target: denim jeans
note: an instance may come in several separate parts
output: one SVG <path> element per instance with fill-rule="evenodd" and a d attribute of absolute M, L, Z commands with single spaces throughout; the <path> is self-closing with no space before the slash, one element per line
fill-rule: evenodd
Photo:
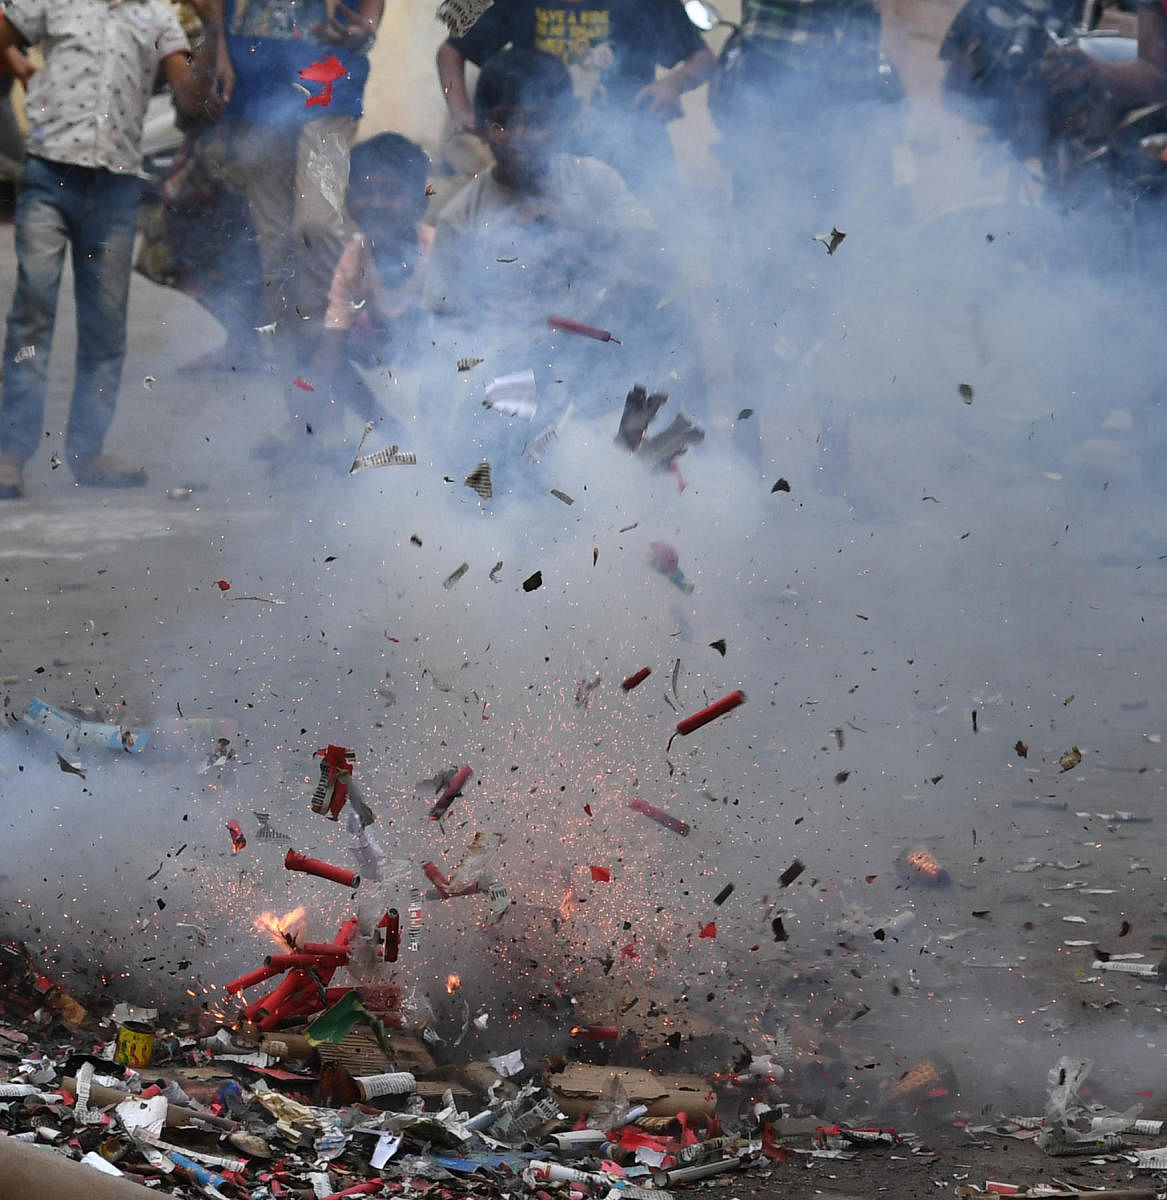
<path fill-rule="evenodd" d="M 49 359 L 65 248 L 71 248 L 77 318 L 77 346 L 74 388 L 65 441 L 66 454 L 71 462 L 100 453 L 114 413 L 125 352 L 127 306 L 139 189 L 138 178 L 97 169 L 66 165 L 29 155 L 22 169 L 15 222 L 18 277 L 7 327 L 4 355 L 5 376 L 0 414 L 0 452 L 26 460 L 34 454 L 42 438 Z"/>

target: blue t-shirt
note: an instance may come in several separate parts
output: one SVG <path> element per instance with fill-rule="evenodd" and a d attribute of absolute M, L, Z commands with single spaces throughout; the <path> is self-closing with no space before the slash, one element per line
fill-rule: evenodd
<path fill-rule="evenodd" d="M 367 54 L 319 42 L 312 34 L 313 25 L 327 23 L 327 0 L 226 0 L 225 13 L 228 52 L 237 78 L 226 116 L 235 120 L 267 125 L 290 125 L 304 123 L 322 116 L 361 116 L 369 66 Z M 334 83 L 330 105 L 308 105 L 304 87 L 314 96 L 321 95 L 324 85 L 300 79 L 300 71 L 330 56 L 335 56 L 347 72 Z"/>

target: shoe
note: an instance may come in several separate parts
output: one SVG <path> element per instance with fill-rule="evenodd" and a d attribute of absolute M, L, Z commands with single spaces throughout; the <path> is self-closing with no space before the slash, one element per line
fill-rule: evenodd
<path fill-rule="evenodd" d="M 130 467 L 115 458 L 105 453 L 77 459 L 73 469 L 74 476 L 78 484 L 85 486 L 116 488 L 143 487 L 148 481 L 148 475 L 144 469 Z"/>
<path fill-rule="evenodd" d="M 19 499 L 24 496 L 23 465 L 22 460 L 14 456 L 0 456 L 0 499 Z"/>

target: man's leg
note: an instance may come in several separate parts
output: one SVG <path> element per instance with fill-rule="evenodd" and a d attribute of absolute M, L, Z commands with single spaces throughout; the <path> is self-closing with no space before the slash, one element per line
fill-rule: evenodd
<path fill-rule="evenodd" d="M 72 248 L 78 336 L 74 390 L 66 439 L 66 452 L 79 482 L 107 486 L 141 486 L 148 480 L 144 471 L 124 468 L 102 455 L 104 440 L 114 415 L 125 355 L 127 308 L 139 190 L 137 178 L 98 170 L 87 172 L 88 184 Z"/>
<path fill-rule="evenodd" d="M 350 167 L 350 154 L 358 126 L 356 118 L 326 117 L 308 123 L 301 131 L 296 151 L 295 204 L 292 225 L 298 281 L 299 308 L 309 335 L 313 340 L 321 327 L 333 274 L 344 248 L 347 226 L 345 209 Z"/>
<path fill-rule="evenodd" d="M 8 319 L 5 345 L 3 399 L 0 408 L 0 461 L 5 465 L 0 484 L 0 498 L 16 498 L 24 493 L 19 466 L 35 454 L 43 429 L 48 366 L 64 252 L 69 239 L 68 201 L 73 194 L 66 173 L 41 159 L 29 157 L 23 166 L 15 225 L 15 241 L 18 263 L 17 283 Z"/>
<path fill-rule="evenodd" d="M 268 322 L 283 326 L 297 319 L 294 310 L 296 289 L 294 281 L 295 272 L 290 235 L 294 206 L 296 139 L 298 130 L 239 123 L 231 132 L 231 163 L 242 184 L 258 246 L 263 282 L 263 310 Z"/>

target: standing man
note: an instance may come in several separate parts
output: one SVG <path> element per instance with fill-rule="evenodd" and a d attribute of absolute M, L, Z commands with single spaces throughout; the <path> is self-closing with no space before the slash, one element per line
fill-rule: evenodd
<path fill-rule="evenodd" d="M 233 162 L 244 185 L 262 266 L 265 315 L 285 353 L 280 364 L 286 383 L 309 362 L 323 324 L 330 284 L 346 241 L 345 203 L 351 150 L 363 108 L 363 95 L 369 72 L 369 54 L 382 16 L 385 0 L 381 0 L 226 0 L 226 46 L 234 71 L 234 89 L 228 109 Z"/>
<path fill-rule="evenodd" d="M 15 221 L 18 278 L 7 325 L 3 398 L 0 408 L 0 500 L 24 495 L 23 468 L 42 440 L 49 356 L 65 248 L 71 248 L 77 316 L 76 374 L 65 441 L 66 456 L 77 482 L 86 486 L 135 487 L 146 483 L 146 471 L 126 466 L 103 452 L 103 443 L 114 414 L 124 359 L 126 316 L 138 198 L 143 119 L 160 65 L 185 112 L 222 108 L 211 92 L 221 32 L 222 0 L 190 0 L 209 32 L 198 60 L 192 60 L 188 41 L 174 16 L 160 0 L 6 0 L 0 22 L 0 53 L 22 41 L 43 46 L 45 65 L 31 80 L 26 107 L 29 131 Z"/>
<path fill-rule="evenodd" d="M 580 151 L 614 165 L 635 192 L 652 182 L 667 182 L 674 163 L 666 123 L 681 116 L 680 96 L 709 79 L 717 62 L 676 0 L 500 0 L 484 13 L 465 36 L 444 41 L 437 55 L 438 72 L 455 132 L 481 133 L 465 84 L 465 61 L 480 65 L 508 45 L 551 53 L 567 65 L 582 109 Z M 670 69 L 660 79 L 656 78 L 657 65 Z"/>

